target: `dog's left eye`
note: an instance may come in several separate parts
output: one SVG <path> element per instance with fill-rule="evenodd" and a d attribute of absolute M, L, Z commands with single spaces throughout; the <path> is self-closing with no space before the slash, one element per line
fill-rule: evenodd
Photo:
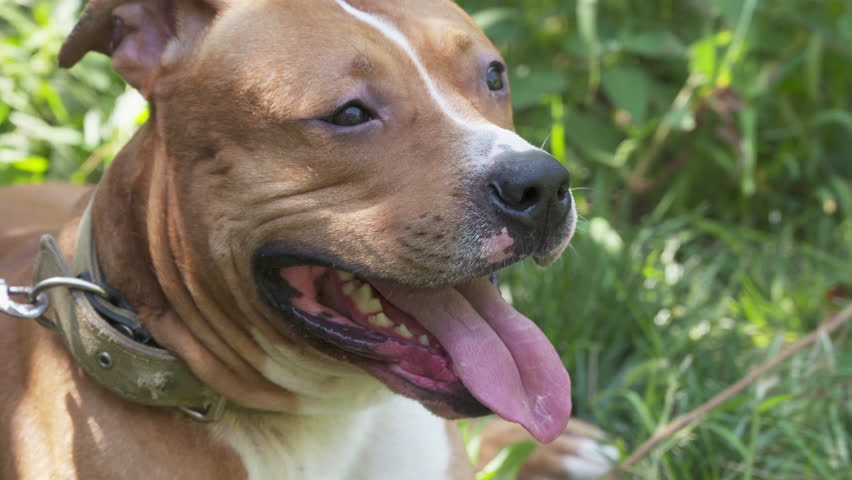
<path fill-rule="evenodd" d="M 490 91 L 497 91 L 502 90 L 505 86 L 504 77 L 505 67 L 502 63 L 494 61 L 490 65 L 486 74 L 486 83 Z"/>
<path fill-rule="evenodd" d="M 334 125 L 345 127 L 353 127 L 367 122 L 373 119 L 369 112 L 362 106 L 357 103 L 349 103 L 339 109 L 327 120 Z"/>

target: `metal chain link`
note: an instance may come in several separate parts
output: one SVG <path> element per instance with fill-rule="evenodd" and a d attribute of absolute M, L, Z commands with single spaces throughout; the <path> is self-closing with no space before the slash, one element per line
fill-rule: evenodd
<path fill-rule="evenodd" d="M 88 292 L 109 299 L 109 293 L 99 285 L 78 278 L 68 277 L 52 277 L 41 281 L 32 287 L 14 286 L 9 286 L 4 279 L 0 279 L 0 312 L 14 317 L 28 319 L 38 319 L 49 309 L 49 299 L 45 291 L 54 288 L 66 288 Z M 16 302 L 12 297 L 24 297 L 24 302 Z M 53 326 L 41 323 L 48 328 Z"/>

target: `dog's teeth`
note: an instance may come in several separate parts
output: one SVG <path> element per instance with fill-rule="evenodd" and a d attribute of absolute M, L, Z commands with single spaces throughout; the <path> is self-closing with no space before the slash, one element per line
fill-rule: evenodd
<path fill-rule="evenodd" d="M 411 331 L 404 325 L 399 325 L 393 330 L 401 336 L 405 338 L 413 338 L 413 335 Z"/>
<path fill-rule="evenodd" d="M 368 284 L 364 283 L 356 290 L 352 296 L 357 305 L 363 303 L 372 298 L 372 287 Z"/>
<path fill-rule="evenodd" d="M 374 297 L 366 301 L 363 305 L 359 305 L 359 309 L 366 314 L 377 313 L 382 311 L 382 306 L 380 300 Z"/>
<path fill-rule="evenodd" d="M 356 305 L 361 312 L 366 314 L 375 313 L 382 311 L 381 303 L 378 298 L 374 298 L 372 289 L 370 285 L 365 283 L 357 290 L 351 296 Z"/>
<path fill-rule="evenodd" d="M 430 344 L 429 340 L 427 335 L 423 334 L 419 336 L 418 339 L 421 344 L 425 346 L 429 346 Z"/>
<path fill-rule="evenodd" d="M 372 325 L 378 327 L 387 328 L 392 327 L 394 324 L 385 313 L 378 313 L 378 314 L 369 316 L 367 321 Z"/>
<path fill-rule="evenodd" d="M 352 295 L 359 286 L 356 282 L 358 280 L 349 282 L 343 284 L 342 289 L 343 293 L 347 296 L 352 296 Z"/>
<path fill-rule="evenodd" d="M 337 273 L 340 279 L 345 282 L 354 279 L 354 274 L 353 274 L 349 272 L 337 271 Z"/>

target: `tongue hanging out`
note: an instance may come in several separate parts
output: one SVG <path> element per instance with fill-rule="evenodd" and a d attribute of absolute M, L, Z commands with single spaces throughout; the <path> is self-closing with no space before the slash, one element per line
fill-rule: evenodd
<path fill-rule="evenodd" d="M 292 297 L 293 305 L 313 318 L 303 324 L 309 332 L 342 349 L 360 355 L 369 355 L 402 379 L 403 384 L 387 384 L 395 391 L 418 398 L 417 394 L 407 389 L 407 385 L 441 394 L 450 394 L 463 385 L 465 392 L 505 419 L 521 424 L 539 441 L 550 442 L 564 430 L 571 411 L 570 380 L 553 346 L 533 322 L 519 313 L 503 300 L 495 286 L 485 277 L 454 287 L 415 289 L 387 282 L 367 281 L 351 274 L 317 266 L 300 266 L 281 269 L 281 278 L 300 295 Z M 388 382 L 386 372 L 370 364 L 367 370 Z M 464 409 L 455 409 L 450 414 L 462 413 Z"/>
<path fill-rule="evenodd" d="M 457 374 L 465 386 L 477 400 L 505 419 L 522 424 L 539 442 L 553 441 L 565 427 L 571 412 L 570 379 L 553 346 L 537 326 L 510 306 L 500 295 L 498 291 L 485 277 L 460 286 L 435 289 L 412 289 L 384 282 L 373 284 L 386 299 L 413 317 L 435 336 L 451 357 Z"/>

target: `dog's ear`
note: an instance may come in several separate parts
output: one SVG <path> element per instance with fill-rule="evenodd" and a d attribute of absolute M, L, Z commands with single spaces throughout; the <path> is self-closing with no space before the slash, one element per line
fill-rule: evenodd
<path fill-rule="evenodd" d="M 114 69 L 131 85 L 138 89 L 147 97 L 165 60 L 172 63 L 188 53 L 215 16 L 218 10 L 216 3 L 208 0 L 92 0 L 78 23 L 63 45 L 59 53 L 59 65 L 65 68 L 73 67 L 88 51 L 96 51 L 109 55 Z"/>

